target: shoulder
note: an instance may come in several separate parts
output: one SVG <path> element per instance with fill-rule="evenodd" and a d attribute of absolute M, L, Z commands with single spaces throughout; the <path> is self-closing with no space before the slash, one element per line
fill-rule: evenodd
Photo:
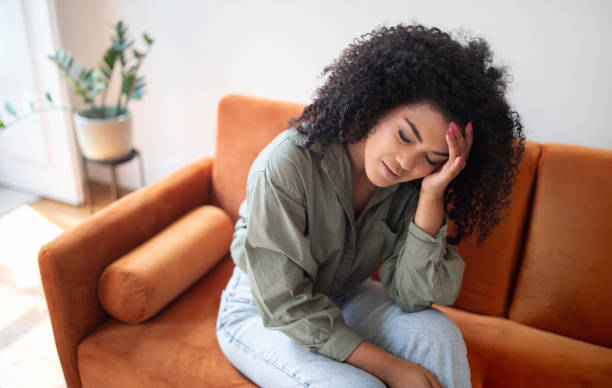
<path fill-rule="evenodd" d="M 307 136 L 297 131 L 297 127 L 292 127 L 281 132 L 266 145 L 260 152 L 254 161 L 249 171 L 247 181 L 247 190 L 256 176 L 265 176 L 266 180 L 277 186 L 277 188 L 283 189 L 297 196 L 304 196 L 304 178 L 310 174 L 309 171 L 314 167 L 313 158 L 316 158 L 316 151 L 305 146 Z"/>

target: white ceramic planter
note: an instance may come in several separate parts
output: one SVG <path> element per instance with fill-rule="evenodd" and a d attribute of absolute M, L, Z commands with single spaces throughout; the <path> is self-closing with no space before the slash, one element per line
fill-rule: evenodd
<path fill-rule="evenodd" d="M 130 153 L 132 146 L 132 124 L 131 115 L 129 110 L 118 116 L 103 118 L 93 118 L 87 116 L 91 116 L 91 110 L 82 110 L 73 114 L 77 139 L 78 143 L 83 154 L 89 159 L 95 160 L 119 158 Z M 115 108 L 108 106 L 105 110 L 105 116 L 111 116 Z"/>

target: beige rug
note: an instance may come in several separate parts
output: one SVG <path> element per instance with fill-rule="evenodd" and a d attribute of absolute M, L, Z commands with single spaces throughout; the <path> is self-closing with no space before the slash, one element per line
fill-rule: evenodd
<path fill-rule="evenodd" d="M 55 345 L 45 300 L 41 285 L 37 259 L 40 247 L 62 233 L 62 229 L 48 220 L 26 204 L 0 215 L 0 388 L 51 387 L 66 387 Z"/>

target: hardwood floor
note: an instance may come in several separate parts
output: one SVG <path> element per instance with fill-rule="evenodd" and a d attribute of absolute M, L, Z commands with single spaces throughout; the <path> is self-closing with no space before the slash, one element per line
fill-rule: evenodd
<path fill-rule="evenodd" d="M 69 229 L 79 224 L 90 216 L 89 208 L 87 204 L 79 206 L 74 206 L 53 200 L 49 199 L 41 199 L 28 205 L 42 214 L 52 222 L 64 230 Z M 94 213 L 105 207 L 113 202 L 110 192 L 110 186 L 106 184 L 93 181 L 92 184 L 92 189 L 94 208 Z M 124 196 L 134 191 L 121 188 L 119 190 L 120 197 Z"/>

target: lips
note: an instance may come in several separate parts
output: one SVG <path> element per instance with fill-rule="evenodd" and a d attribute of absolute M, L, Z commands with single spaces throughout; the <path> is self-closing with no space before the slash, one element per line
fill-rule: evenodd
<path fill-rule="evenodd" d="M 383 167 L 390 178 L 395 180 L 400 178 L 400 176 L 394 172 L 394 171 L 389 168 L 384 161 L 382 161 Z"/>

